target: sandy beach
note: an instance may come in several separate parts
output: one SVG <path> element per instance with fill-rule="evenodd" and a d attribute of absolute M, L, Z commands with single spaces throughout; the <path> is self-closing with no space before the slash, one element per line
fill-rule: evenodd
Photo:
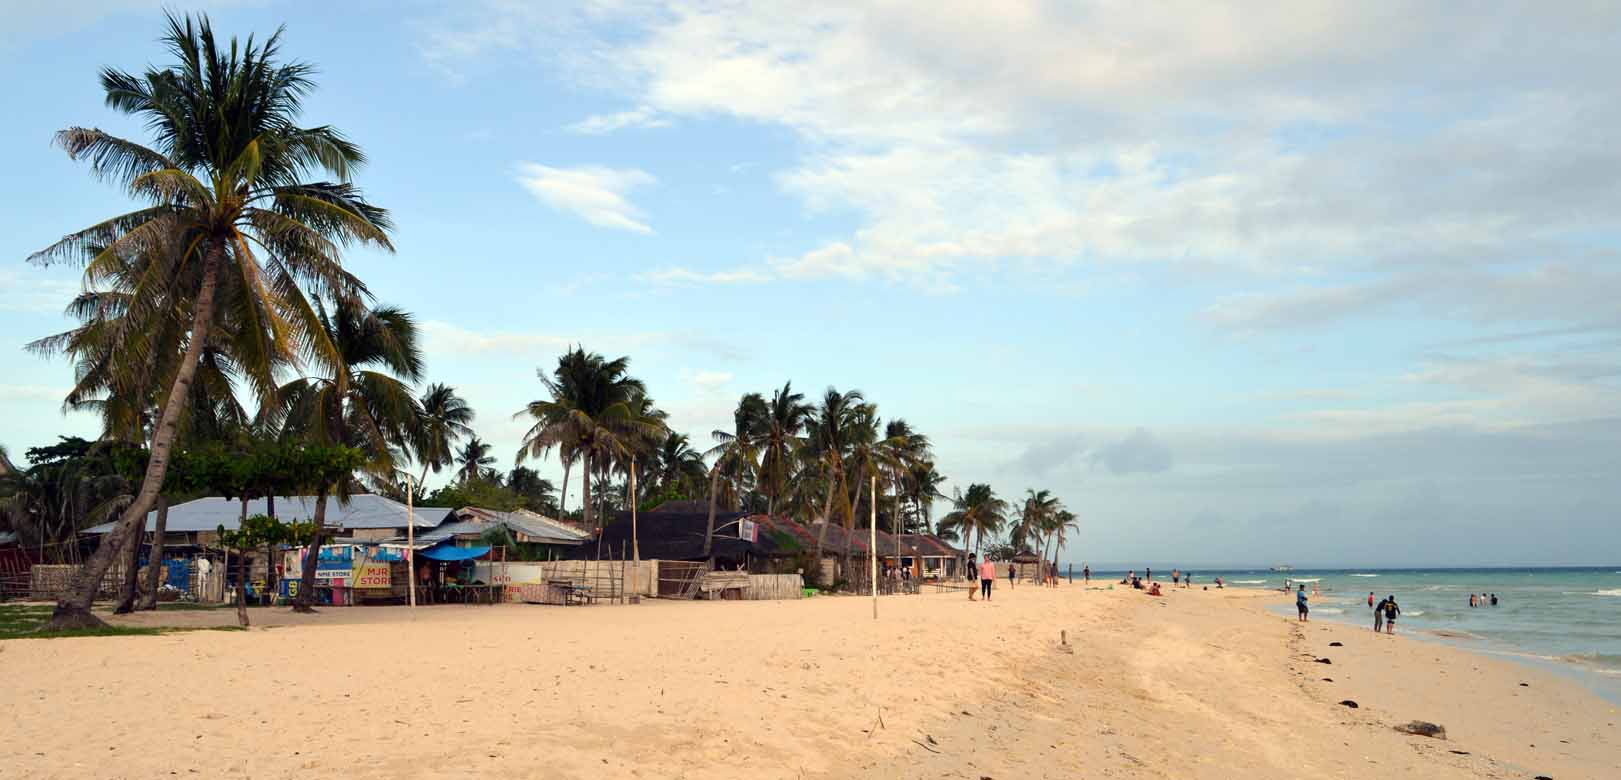
<path fill-rule="evenodd" d="M 0 731 L 0 778 L 297 777 L 390 778 L 408 777 L 1129 778 L 1601 778 L 1621 765 L 1616 708 L 1563 676 L 1407 636 L 1388 637 L 1322 621 L 1301 626 L 1266 611 L 1281 593 L 1173 590 L 1164 599 L 1076 584 L 1054 590 L 1000 585 L 991 603 L 968 603 L 960 593 L 884 598 L 875 623 L 867 598 L 825 597 L 793 602 L 666 602 L 570 609 L 528 606 L 330 609 L 312 618 L 261 608 L 252 631 L 0 642 L 0 697 L 10 712 Z M 149 612 L 120 622 L 145 625 L 230 625 L 232 611 Z M 1399 733 L 1391 727 L 1415 719 L 1444 725 L 1445 741 Z"/>

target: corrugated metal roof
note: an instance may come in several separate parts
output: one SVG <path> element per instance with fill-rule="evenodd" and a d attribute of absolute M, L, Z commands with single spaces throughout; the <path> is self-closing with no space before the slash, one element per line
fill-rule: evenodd
<path fill-rule="evenodd" d="M 591 533 L 561 521 L 524 509 L 505 512 L 475 507 L 463 507 L 455 511 L 457 518 L 488 523 L 501 523 L 522 537 L 518 541 L 548 544 L 574 545 L 581 544 L 593 538 Z"/>
<path fill-rule="evenodd" d="M 326 526 L 339 530 L 405 528 L 407 524 L 407 506 L 379 494 L 352 495 L 346 505 L 335 498 L 329 498 L 326 513 Z M 222 525 L 229 531 L 238 528 L 242 510 L 241 501 L 219 497 L 207 497 L 172 506 L 168 512 L 165 531 L 174 533 L 213 531 Z M 314 516 L 316 496 L 280 496 L 275 498 L 276 516 L 284 520 L 309 520 Z M 436 528 L 450 515 L 452 509 L 440 507 L 415 507 L 412 524 L 417 528 Z M 248 516 L 268 513 L 268 502 L 263 498 L 250 500 L 247 509 Z M 110 522 L 85 529 L 84 533 L 100 535 L 110 532 L 116 523 Z M 146 531 L 155 531 L 156 513 L 151 511 L 147 518 Z"/>

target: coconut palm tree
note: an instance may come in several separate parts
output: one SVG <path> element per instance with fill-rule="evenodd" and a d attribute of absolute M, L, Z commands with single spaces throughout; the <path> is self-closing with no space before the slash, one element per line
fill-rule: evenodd
<path fill-rule="evenodd" d="M 1012 530 L 1009 541 L 1015 552 L 1035 551 L 1040 548 L 1043 530 L 1051 518 L 1061 507 L 1060 501 L 1047 490 L 1027 490 L 1027 496 L 1020 509 L 1019 521 Z"/>
<path fill-rule="evenodd" d="M 996 496 L 993 489 L 988 484 L 974 483 L 969 485 L 966 493 L 958 492 L 953 502 L 953 510 L 941 520 L 940 527 L 960 534 L 965 545 L 970 535 L 974 535 L 974 550 L 977 557 L 987 534 L 998 534 L 1006 521 L 1007 503 Z"/>
<path fill-rule="evenodd" d="M 522 466 L 516 466 L 508 473 L 505 486 L 524 499 L 526 508 L 544 515 L 558 515 L 556 487 L 549 479 L 542 478 L 535 470 Z"/>
<path fill-rule="evenodd" d="M 661 434 L 662 422 L 651 419 L 637 399 L 647 396 L 644 382 L 628 375 L 629 357 L 610 360 L 577 346 L 559 357 L 558 364 L 550 376 L 537 369 L 537 374 L 550 397 L 533 401 L 514 415 L 514 419 L 531 419 L 531 428 L 526 432 L 516 458 L 519 465 L 528 457 L 542 457 L 557 448 L 566 468 L 578 457 L 582 464 L 583 520 L 589 526 L 592 522 L 591 479 L 638 443 Z"/>
<path fill-rule="evenodd" d="M 731 432 L 716 430 L 711 433 L 717 444 L 705 454 L 716 457 L 710 474 L 707 524 L 702 556 L 711 560 L 717 501 L 717 493 L 723 473 L 728 476 L 740 504 L 747 480 L 758 470 L 760 450 L 766 437 L 768 408 L 763 397 L 756 392 L 743 395 L 734 411 L 734 428 Z"/>
<path fill-rule="evenodd" d="M 400 452 L 415 439 L 422 412 L 409 386 L 421 375 L 422 359 L 413 317 L 397 307 L 366 308 L 357 298 L 338 297 L 330 307 L 317 301 L 314 310 L 322 338 L 332 349 L 317 356 L 319 375 L 302 377 L 284 384 L 278 392 L 278 405 L 261 409 L 259 425 L 266 430 L 278 428 L 280 437 L 359 449 L 368 460 L 364 470 L 376 478 L 393 477 Z M 337 487 L 342 500 L 348 500 L 348 479 L 335 486 L 317 485 L 310 549 L 319 549 L 325 535 L 325 518 L 330 488 Z M 299 611 L 311 611 L 314 581 L 311 573 L 302 584 L 296 604 Z"/>
<path fill-rule="evenodd" d="M 359 149 L 331 127 L 302 128 L 296 123 L 305 97 L 313 87 L 311 65 L 278 61 L 280 30 L 260 44 L 251 39 L 221 47 L 206 17 L 170 17 L 164 41 L 177 64 L 136 75 L 109 68 L 101 76 L 108 107 L 143 119 L 154 140 L 148 146 L 92 128 L 71 127 L 55 138 L 71 157 L 89 161 L 93 174 L 116 181 L 147 205 L 70 234 L 30 258 L 37 263 L 75 262 L 85 267 L 86 288 L 94 289 L 116 259 L 145 253 L 157 260 L 128 301 L 128 329 L 147 327 L 173 312 L 154 310 L 184 301 L 190 318 L 183 354 L 158 414 L 147 470 L 115 533 L 96 551 L 57 606 L 47 630 L 102 625 L 88 610 L 105 571 L 120 553 L 130 525 L 143 521 L 158 496 L 201 356 L 216 323 L 231 320 L 258 333 L 264 354 L 331 353 L 302 289 L 344 296 L 361 295 L 365 287 L 342 267 L 341 248 L 357 242 L 391 250 L 388 214 L 367 202 L 347 178 L 365 160 Z M 276 389 L 272 375 L 244 375 L 263 402 L 271 399 Z M 321 173 L 334 177 L 335 183 L 311 179 Z M 157 290 L 180 291 L 173 296 L 156 295 Z"/>
<path fill-rule="evenodd" d="M 905 532 L 907 528 L 902 505 L 913 470 L 918 464 L 926 462 L 932 457 L 931 444 L 927 436 L 918 432 L 904 419 L 896 418 L 885 424 L 884 437 L 879 444 L 885 484 L 895 491 L 890 521 L 890 530 L 895 533 Z"/>
<path fill-rule="evenodd" d="M 791 382 L 786 382 L 782 388 L 774 392 L 766 411 L 764 439 L 761 445 L 761 481 L 767 496 L 767 515 L 774 514 L 778 500 L 790 475 L 794 469 L 805 444 L 804 432 L 813 419 L 814 407 L 805 403 L 803 394 L 793 392 Z"/>
<path fill-rule="evenodd" d="M 496 462 L 495 458 L 489 454 L 493 446 L 484 442 L 475 435 L 470 438 L 455 456 L 455 462 L 459 464 L 458 477 L 464 484 L 479 479 L 488 466 Z"/>
<path fill-rule="evenodd" d="M 1058 508 L 1051 516 L 1045 530 L 1049 542 L 1044 559 L 1054 561 L 1056 566 L 1056 554 L 1062 551 L 1066 543 L 1066 538 L 1069 531 L 1074 530 L 1078 532 L 1078 524 L 1076 515 L 1067 509 Z"/>
<path fill-rule="evenodd" d="M 854 430 L 859 424 L 864 397 L 859 390 L 841 392 L 829 386 L 816 410 L 807 438 L 807 458 L 823 472 L 821 482 L 825 490 L 825 501 L 821 514 L 822 524 L 818 529 L 815 557 L 820 562 L 825 543 L 827 525 L 831 523 L 835 499 L 840 498 L 840 507 L 848 519 L 853 509 L 850 505 L 846 485 L 845 460 Z"/>
<path fill-rule="evenodd" d="M 932 534 L 936 532 L 932 517 L 933 500 L 947 498 L 939 489 L 947 481 L 946 477 L 937 471 L 933 461 L 925 461 L 912 464 L 905 486 L 908 500 L 912 503 L 918 516 L 922 521 L 926 533 Z"/>
<path fill-rule="evenodd" d="M 863 497 L 868 490 L 869 477 L 878 476 L 889 465 L 887 459 L 888 452 L 878 434 L 880 422 L 875 404 L 865 403 L 855 406 L 850 424 L 846 429 L 847 454 L 843 457 L 847 475 L 855 486 L 855 494 L 845 515 L 845 535 L 842 558 L 844 567 L 848 570 L 852 553 L 852 539 L 855 526 L 855 516 Z M 867 500 L 876 504 L 879 496 L 868 494 Z"/>
<path fill-rule="evenodd" d="M 454 448 L 458 441 L 473 434 L 471 424 L 475 416 L 471 407 L 450 386 L 435 383 L 428 386 L 419 400 L 420 414 L 412 430 L 412 456 L 421 466 L 421 473 L 417 479 L 418 486 L 422 483 L 430 469 L 436 474 L 446 467 L 452 465 Z"/>
<path fill-rule="evenodd" d="M 705 482 L 708 470 L 702 453 L 693 448 L 687 435 L 669 432 L 656 450 L 650 457 L 649 494 L 664 494 L 677 493 L 689 496 L 697 495 Z"/>

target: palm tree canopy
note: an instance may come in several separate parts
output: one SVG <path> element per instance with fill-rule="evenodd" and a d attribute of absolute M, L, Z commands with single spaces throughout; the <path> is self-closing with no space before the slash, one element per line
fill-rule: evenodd
<path fill-rule="evenodd" d="M 431 468 L 435 474 L 452 464 L 454 447 L 462 438 L 472 435 L 471 425 L 475 416 L 471 407 L 449 386 L 437 383 L 428 386 L 419 400 L 420 414 L 413 428 L 412 447 L 414 459 L 425 468 Z"/>
<path fill-rule="evenodd" d="M 137 334 L 158 330 L 200 289 L 209 267 L 219 263 L 219 291 L 211 320 L 240 330 L 232 357 L 264 403 L 274 398 L 274 369 L 294 356 L 329 357 L 335 352 L 303 290 L 341 298 L 364 295 L 365 287 L 342 267 L 340 248 L 358 242 L 392 250 L 388 213 L 368 203 L 348 179 L 365 158 L 333 127 L 300 127 L 296 120 L 312 85 L 308 63 L 278 63 L 280 31 L 258 44 L 252 38 L 221 47 L 206 17 L 169 17 L 164 43 L 177 60 L 172 67 L 149 69 L 140 76 L 109 68 L 101 79 L 109 108 L 143 119 L 154 140 L 150 147 L 91 128 L 73 127 L 57 133 L 56 141 L 75 159 L 88 160 L 94 175 L 121 183 L 146 206 L 69 235 L 29 258 L 36 263 L 74 262 L 84 266 L 86 289 L 123 293 L 110 341 L 131 345 L 130 363 L 148 359 L 147 351 L 172 349 L 173 337 L 152 345 Z M 323 173 L 337 182 L 308 180 Z"/>
<path fill-rule="evenodd" d="M 460 466 L 460 478 L 464 481 L 471 481 L 480 477 L 484 468 L 497 461 L 490 453 L 492 446 L 484 442 L 476 436 L 472 436 L 461 449 L 456 457 L 456 461 Z"/>

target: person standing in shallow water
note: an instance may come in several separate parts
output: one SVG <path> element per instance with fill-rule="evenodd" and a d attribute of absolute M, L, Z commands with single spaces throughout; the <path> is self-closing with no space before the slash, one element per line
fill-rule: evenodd
<path fill-rule="evenodd" d="M 1374 604 L 1373 600 L 1373 594 L 1370 592 L 1369 602 L 1372 607 L 1374 618 L 1373 631 L 1376 633 L 1380 632 L 1383 626 L 1383 615 L 1384 601 Z"/>
<path fill-rule="evenodd" d="M 1383 614 L 1385 621 L 1385 630 L 1387 634 L 1393 634 L 1394 625 L 1400 613 L 1400 610 L 1392 594 L 1382 604 Z"/>

